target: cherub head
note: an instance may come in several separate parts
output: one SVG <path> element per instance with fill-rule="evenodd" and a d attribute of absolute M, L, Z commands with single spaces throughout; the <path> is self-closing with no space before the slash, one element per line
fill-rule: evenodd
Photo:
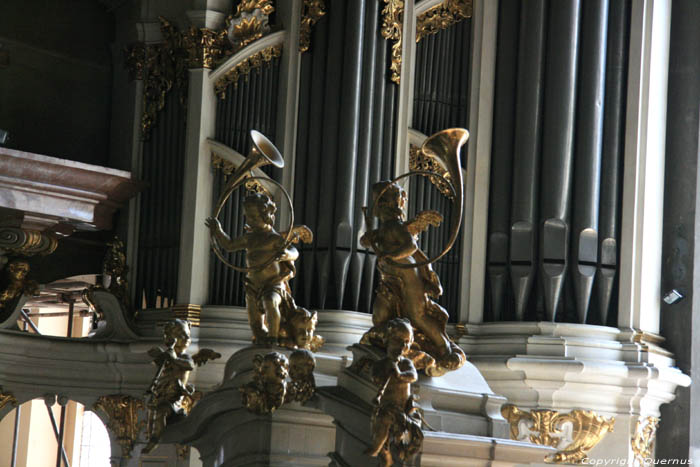
<path fill-rule="evenodd" d="M 28 262 L 19 260 L 10 263 L 8 267 L 8 272 L 11 279 L 19 281 L 23 280 L 27 275 L 30 269 Z"/>
<path fill-rule="evenodd" d="M 288 376 L 289 362 L 286 356 L 278 352 L 271 352 L 264 355 L 257 354 L 254 358 L 253 362 L 256 375 L 256 379 L 265 384 L 280 384 L 284 382 Z"/>
<path fill-rule="evenodd" d="M 373 214 L 378 217 L 382 221 L 394 219 L 404 219 L 404 210 L 407 200 L 407 195 L 404 189 L 397 184 L 389 181 L 381 181 L 374 184 L 372 188 L 373 201 L 375 205 Z"/>
<path fill-rule="evenodd" d="M 246 197 L 243 203 L 243 206 L 247 224 L 253 229 L 257 229 L 271 227 L 274 223 L 275 219 L 276 205 L 267 195 L 260 193 L 254 193 Z"/>
<path fill-rule="evenodd" d="M 303 308 L 299 308 L 297 312 L 292 317 L 290 321 L 295 345 L 299 348 L 309 349 L 313 341 L 314 334 L 318 318 L 316 311 L 311 312 Z"/>
<path fill-rule="evenodd" d="M 388 356 L 393 359 L 397 359 L 401 356 L 403 356 L 409 351 L 414 339 L 412 326 L 409 320 L 402 318 L 396 318 L 389 321 L 387 325 L 387 343 L 386 347 Z"/>
<path fill-rule="evenodd" d="M 190 334 L 190 326 L 189 322 L 180 319 L 176 319 L 167 323 L 164 328 L 164 342 L 168 347 L 173 346 L 174 351 L 179 355 L 183 353 L 191 343 Z"/>
<path fill-rule="evenodd" d="M 313 376 L 313 372 L 315 368 L 315 360 L 312 353 L 308 350 L 304 349 L 297 349 L 292 352 L 289 358 L 289 374 L 292 380 L 303 380 L 308 379 Z"/>

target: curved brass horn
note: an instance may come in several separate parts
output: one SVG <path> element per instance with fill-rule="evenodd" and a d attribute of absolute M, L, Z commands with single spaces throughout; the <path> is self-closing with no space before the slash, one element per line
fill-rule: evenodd
<path fill-rule="evenodd" d="M 453 128 L 440 131 L 427 138 L 422 145 L 420 151 L 425 160 L 419 165 L 419 170 L 414 170 L 394 178 L 392 183 L 414 175 L 428 176 L 431 181 L 448 196 L 453 194 L 454 212 L 450 236 L 446 245 L 440 254 L 427 260 L 414 263 L 399 263 L 389 258 L 385 259 L 397 268 L 414 268 L 428 265 L 437 261 L 447 254 L 454 244 L 458 235 L 461 224 L 464 199 L 463 188 L 463 179 L 460 158 L 461 149 L 469 138 L 469 132 L 462 128 Z M 387 185 L 376 198 L 371 212 L 373 212 L 376 204 L 391 184 Z M 449 193 L 445 193 L 440 184 L 444 184 L 447 188 Z M 381 255 L 381 251 L 377 250 L 377 245 L 372 245 L 376 252 Z"/>
<path fill-rule="evenodd" d="M 231 194 L 239 185 L 245 181 L 249 173 L 259 167 L 271 164 L 279 168 L 284 167 L 284 161 L 282 155 L 272 142 L 265 136 L 257 130 L 251 130 L 250 135 L 253 142 L 253 147 L 249 155 L 230 177 L 215 206 L 213 217 L 217 218 L 226 201 Z"/>

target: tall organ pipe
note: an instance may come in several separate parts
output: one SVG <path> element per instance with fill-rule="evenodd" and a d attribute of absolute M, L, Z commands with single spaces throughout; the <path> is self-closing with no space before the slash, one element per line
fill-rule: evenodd
<path fill-rule="evenodd" d="M 545 311 L 548 320 L 554 321 L 560 301 L 567 269 L 568 257 L 569 211 L 570 211 L 576 80 L 579 34 L 580 0 L 556 0 L 549 4 L 548 43 L 546 62 L 546 81 L 542 155 L 542 168 L 540 223 L 541 227 L 540 246 L 540 272 L 543 285 Z"/>
<path fill-rule="evenodd" d="M 610 3 L 607 51 L 605 94 L 604 135 L 602 146 L 602 177 L 600 194 L 599 249 L 597 283 L 596 289 L 601 320 L 603 325 L 607 324 L 617 270 L 618 243 L 620 211 L 621 163 L 623 155 L 625 108 L 625 99 L 627 72 L 630 4 L 630 0 L 616 0 Z"/>
<path fill-rule="evenodd" d="M 576 146 L 574 168 L 574 209 L 572 215 L 572 245 L 571 252 L 573 285 L 577 315 L 580 323 L 585 323 L 589 307 L 598 257 L 598 223 L 601 168 L 601 154 L 603 134 L 603 114 L 608 0 L 587 0 L 583 6 L 581 33 L 581 50 L 578 98 L 578 119 L 576 127 Z"/>
<path fill-rule="evenodd" d="M 514 300 L 516 320 L 523 320 L 535 279 L 537 268 L 537 217 L 541 137 L 543 88 L 543 70 L 544 56 L 546 5 L 545 0 L 524 0 L 520 10 L 520 25 L 515 116 L 515 128 L 513 154 L 513 172 L 512 207 L 510 215 L 510 274 Z"/>
<path fill-rule="evenodd" d="M 513 136 L 515 121 L 513 109 L 515 102 L 515 91 L 517 63 L 519 13 L 520 0 L 506 0 L 501 2 L 498 27 L 494 116 L 491 175 L 489 202 L 490 206 L 488 248 L 488 278 L 491 295 L 492 318 L 499 321 L 503 315 L 507 286 L 508 238 L 510 218 L 513 154 Z"/>

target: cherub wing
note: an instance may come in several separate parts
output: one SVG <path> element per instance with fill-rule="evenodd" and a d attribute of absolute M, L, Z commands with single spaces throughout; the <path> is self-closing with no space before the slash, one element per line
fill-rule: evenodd
<path fill-rule="evenodd" d="M 221 358 L 221 354 L 211 349 L 205 349 L 200 349 L 196 354 L 192 356 L 192 359 L 197 366 L 201 366 L 205 364 L 209 361 Z"/>
<path fill-rule="evenodd" d="M 415 235 L 426 229 L 430 225 L 436 227 L 440 225 L 443 219 L 442 213 L 432 210 L 426 210 L 428 211 L 423 211 L 417 214 L 415 218 L 405 223 L 405 225 L 411 235 Z"/>

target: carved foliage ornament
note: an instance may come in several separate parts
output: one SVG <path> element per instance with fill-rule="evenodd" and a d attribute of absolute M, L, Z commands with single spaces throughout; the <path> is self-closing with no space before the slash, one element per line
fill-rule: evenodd
<path fill-rule="evenodd" d="M 429 9 L 424 13 L 417 17 L 416 30 L 416 42 L 420 42 L 425 37 L 431 34 L 434 34 L 441 30 L 446 29 L 456 23 L 468 18 L 471 18 L 473 9 L 472 0 L 444 0 L 443 2 Z"/>
<path fill-rule="evenodd" d="M 521 441 L 526 440 L 535 444 L 555 447 L 559 451 L 545 458 L 547 463 L 557 463 L 580 464 L 587 460 L 587 454 L 608 432 L 612 432 L 615 421 L 614 417 L 607 418 L 599 415 L 592 411 L 582 410 L 574 410 L 568 413 L 560 413 L 554 410 L 542 409 L 536 409 L 529 412 L 519 409 L 512 405 L 507 405 L 502 408 L 502 413 L 510 425 L 510 434 L 512 439 Z"/>
<path fill-rule="evenodd" d="M 650 460 L 653 458 L 654 444 L 656 432 L 659 425 L 659 418 L 649 416 L 644 418 L 640 418 L 637 422 L 634 436 L 631 440 L 631 447 L 635 457 L 635 466 L 641 467 L 645 467 L 650 464 Z"/>
<path fill-rule="evenodd" d="M 324 0 L 303 0 L 302 11 L 300 26 L 299 41 L 299 52 L 302 53 L 309 50 L 311 38 L 311 30 L 314 24 L 318 22 L 322 16 L 326 14 Z"/>
<path fill-rule="evenodd" d="M 264 64 L 271 62 L 272 60 L 281 56 L 282 48 L 281 44 L 268 47 L 238 63 L 222 76 L 215 84 L 215 90 L 218 96 L 223 100 L 226 96 L 226 90 L 229 84 L 233 84 L 237 88 L 239 77 L 244 76 L 247 78 L 251 71 L 258 69 Z"/>
<path fill-rule="evenodd" d="M 400 79 L 402 59 L 401 57 L 402 49 L 402 33 L 404 4 L 404 0 L 384 0 L 385 6 L 382 11 L 383 18 L 382 22 L 381 33 L 385 39 L 394 41 L 392 47 L 390 68 L 392 72 L 391 80 L 397 84 L 400 84 Z"/>
<path fill-rule="evenodd" d="M 140 432 L 145 426 L 145 421 L 139 421 L 138 412 L 144 409 L 144 404 L 141 400 L 125 395 L 110 395 L 100 397 L 94 405 L 94 410 L 102 410 L 108 417 L 108 422 L 107 427 L 117 438 L 122 450 L 122 456 L 128 458 L 131 452 Z"/>
<path fill-rule="evenodd" d="M 269 15 L 275 11 L 272 0 L 241 0 L 234 14 L 228 16 L 226 20 L 227 34 L 235 49 L 239 50 L 254 41 L 262 37 L 270 30 L 269 23 Z"/>

